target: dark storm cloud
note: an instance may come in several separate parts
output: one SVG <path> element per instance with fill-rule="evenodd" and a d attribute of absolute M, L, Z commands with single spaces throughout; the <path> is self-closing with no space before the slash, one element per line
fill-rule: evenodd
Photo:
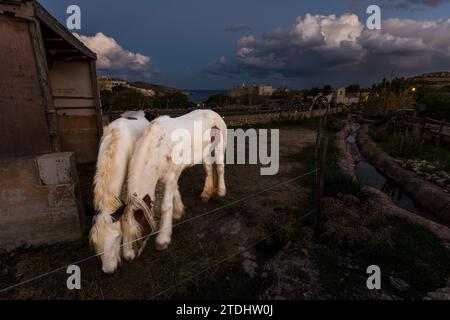
<path fill-rule="evenodd" d="M 388 4 L 395 8 L 400 9 L 404 9 L 408 8 L 421 6 L 432 7 L 436 7 L 444 3 L 449 2 L 449 0 L 387 0 Z"/>
<path fill-rule="evenodd" d="M 385 0 L 379 4 L 384 9 L 410 9 L 424 7 L 437 7 L 445 3 L 450 2 L 450 0 Z M 348 5 L 348 12 L 352 13 L 356 11 L 357 8 L 361 5 L 362 1 L 360 0 L 349 0 Z"/>
<path fill-rule="evenodd" d="M 245 75 L 252 78 L 266 78 L 280 75 L 287 79 L 312 80 L 320 78 L 335 79 L 351 77 L 364 81 L 377 81 L 381 75 L 391 74 L 392 69 L 396 72 L 409 74 L 448 67 L 450 63 L 450 38 L 446 35 L 450 34 L 450 21 L 427 22 L 403 19 L 390 19 L 383 22 L 383 30 L 372 31 L 365 28 L 356 15 L 346 14 L 339 16 L 331 15 L 327 16 L 306 14 L 304 17 L 298 18 L 291 28 L 284 30 L 280 29 L 257 38 L 253 36 L 242 37 L 237 43 L 234 58 L 222 57 L 205 67 L 208 73 L 216 75 Z"/>

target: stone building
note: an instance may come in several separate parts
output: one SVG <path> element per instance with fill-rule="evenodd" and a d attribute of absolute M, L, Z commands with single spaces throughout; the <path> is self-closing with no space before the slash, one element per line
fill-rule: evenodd
<path fill-rule="evenodd" d="M 100 90 L 111 91 L 112 91 L 114 87 L 129 87 L 127 81 L 121 79 L 117 79 L 110 77 L 104 76 L 100 76 L 102 77 L 98 77 L 98 83 Z"/>
<path fill-rule="evenodd" d="M 274 91 L 273 87 L 268 85 L 260 85 L 262 86 L 258 86 L 258 95 L 263 96 L 272 96 Z"/>
<path fill-rule="evenodd" d="M 342 104 L 347 105 L 356 104 L 360 102 L 360 93 L 346 94 L 346 89 L 342 87 L 343 88 L 338 88 L 335 93 L 335 97 L 334 97 L 337 104 Z"/>
<path fill-rule="evenodd" d="M 0 190 L 0 247 L 10 249 L 25 243 L 34 244 L 77 239 L 81 234 L 84 223 L 84 216 L 76 164 L 95 161 L 102 132 L 101 110 L 96 71 L 96 55 L 79 41 L 35 0 L 0 0 L 0 82 Z"/>

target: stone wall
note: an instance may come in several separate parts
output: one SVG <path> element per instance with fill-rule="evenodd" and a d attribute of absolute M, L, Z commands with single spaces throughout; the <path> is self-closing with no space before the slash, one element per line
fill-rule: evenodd
<path fill-rule="evenodd" d="M 74 155 L 73 153 L 53 153 L 35 157 L 7 159 L 0 159 L 0 248 L 9 250 L 24 244 L 36 245 L 54 242 L 75 240 L 81 236 L 84 216 Z"/>
<path fill-rule="evenodd" d="M 294 121 L 306 119 L 323 116 L 326 112 L 326 109 L 309 111 L 291 110 L 283 109 L 279 111 L 271 111 L 259 110 L 258 107 L 246 107 L 242 110 L 229 107 L 231 108 L 226 108 L 214 110 L 223 117 L 228 126 L 243 126 L 288 121 Z M 159 115 L 168 115 L 172 117 L 178 117 L 193 111 L 192 109 L 166 109 L 157 111 Z M 103 125 L 106 125 L 118 118 L 123 111 L 117 111 L 110 115 L 104 115 L 103 121 Z M 330 114 L 338 113 L 344 111 L 344 107 L 339 107 L 328 110 Z"/>
<path fill-rule="evenodd" d="M 304 111 L 286 111 L 266 113 L 255 114 L 251 114 L 233 115 L 227 116 L 226 113 L 221 114 L 225 121 L 228 126 L 241 126 L 273 123 L 287 121 L 294 121 L 306 119 L 323 116 L 327 112 L 323 108 L 322 110 Z M 329 113 L 332 114 L 337 113 L 343 111 L 342 108 L 329 109 Z"/>

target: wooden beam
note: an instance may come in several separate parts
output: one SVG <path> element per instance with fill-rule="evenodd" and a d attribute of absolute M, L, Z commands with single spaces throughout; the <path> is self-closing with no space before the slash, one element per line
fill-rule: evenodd
<path fill-rule="evenodd" d="M 97 116 L 97 124 L 99 136 L 99 141 L 103 135 L 103 125 L 102 112 L 100 96 L 100 92 L 98 86 L 97 80 L 96 65 L 95 61 L 91 60 L 90 63 L 90 70 L 91 80 L 93 91 L 93 95 L 94 97 Z"/>
<path fill-rule="evenodd" d="M 44 40 L 43 38 L 44 42 L 62 42 L 65 40 L 62 38 L 44 38 Z"/>
<path fill-rule="evenodd" d="M 86 56 L 95 61 L 97 58 L 96 54 L 88 48 L 80 41 L 65 27 L 46 11 L 44 7 L 41 6 L 38 2 L 34 2 L 36 10 L 36 17 L 45 25 L 63 39 L 76 49 L 78 50 Z"/>
<path fill-rule="evenodd" d="M 35 22 L 29 24 L 29 29 L 32 41 L 33 49 L 35 56 L 41 90 L 43 107 L 46 116 L 49 134 L 49 138 L 51 143 L 53 152 L 59 152 L 61 149 L 58 130 L 58 123 L 52 93 L 48 72 L 48 67 L 46 58 L 46 54 L 42 37 L 42 33 L 39 21 L 35 19 Z"/>

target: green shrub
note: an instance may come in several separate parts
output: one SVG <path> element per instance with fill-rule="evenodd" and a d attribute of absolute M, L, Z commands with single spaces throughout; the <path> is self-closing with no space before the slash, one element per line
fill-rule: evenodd
<path fill-rule="evenodd" d="M 374 121 L 371 126 L 378 127 L 386 125 L 391 118 L 391 116 L 389 115 L 377 115 Z"/>
<path fill-rule="evenodd" d="M 389 134 L 402 133 L 403 133 L 408 129 L 403 119 L 399 118 L 391 118 L 386 124 L 386 129 Z"/>
<path fill-rule="evenodd" d="M 333 115 L 329 115 L 328 118 L 327 122 L 325 126 L 325 129 L 333 132 L 337 132 L 341 131 L 344 127 L 345 126 L 345 122 L 338 118 Z"/>
<path fill-rule="evenodd" d="M 378 233 L 387 227 L 390 231 L 390 236 L 393 246 L 388 246 L 384 243 L 380 242 L 378 247 L 374 248 L 370 248 L 362 253 L 368 260 L 364 264 L 370 264 L 376 261 L 384 271 L 385 274 L 400 273 L 402 278 L 411 285 L 411 290 L 401 295 L 408 295 L 426 292 L 445 286 L 446 281 L 449 275 L 450 253 L 442 244 L 440 240 L 426 228 L 420 225 L 412 223 L 399 217 L 391 216 L 379 218 L 371 221 L 369 228 L 373 233 Z"/>
<path fill-rule="evenodd" d="M 412 130 L 407 130 L 403 132 L 397 132 L 393 134 L 393 138 L 394 156 L 397 157 L 408 159 L 414 158 L 418 156 L 422 150 L 423 146 L 423 139 L 420 134 L 420 132 L 416 129 Z"/>
<path fill-rule="evenodd" d="M 385 126 L 371 126 L 369 132 L 371 136 L 374 140 L 375 142 L 379 142 L 384 141 L 387 137 L 387 130 Z"/>
<path fill-rule="evenodd" d="M 354 180 L 349 176 L 345 174 L 340 171 L 335 170 L 335 171 L 328 170 L 326 173 L 324 185 L 324 196 L 331 197 L 336 197 L 338 193 L 354 195 L 356 197 L 362 202 L 366 201 L 368 197 L 366 193 L 362 189 L 362 187 L 360 183 Z"/>

